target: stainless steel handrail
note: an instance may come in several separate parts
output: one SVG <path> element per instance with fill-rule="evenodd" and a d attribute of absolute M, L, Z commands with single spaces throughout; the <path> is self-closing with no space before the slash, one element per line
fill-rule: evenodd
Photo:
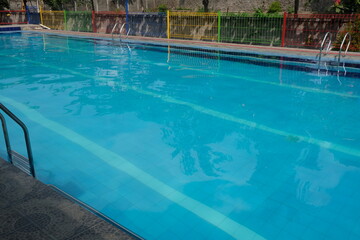
<path fill-rule="evenodd" d="M 3 133 L 6 147 L 8 156 L 10 163 L 12 163 L 11 147 L 9 138 L 9 134 L 8 133 L 6 121 L 3 115 L 0 112 L 0 118 L 2 125 Z"/>
<path fill-rule="evenodd" d="M 117 27 L 118 23 L 116 23 L 112 29 L 111 34 L 113 39 L 113 35 L 116 27 Z"/>
<path fill-rule="evenodd" d="M 35 173 L 34 164 L 29 134 L 28 130 L 25 124 L 15 115 L 7 108 L 1 103 L 0 104 L 0 109 L 5 113 L 21 127 L 24 133 L 25 140 L 28 157 L 30 169 L 30 172 L 33 177 L 35 177 Z M 11 151 L 9 137 L 5 120 L 1 113 L 0 119 L 2 123 L 3 131 L 7 149 L 7 151 L 9 155 L 9 160 L 12 161 Z"/>
<path fill-rule="evenodd" d="M 120 29 L 120 34 L 119 32 L 120 38 L 121 40 L 121 34 L 123 29 L 126 25 L 126 23 L 123 23 L 122 27 Z M 126 36 L 127 38 L 130 32 L 130 28 L 129 28 L 127 33 Z"/>
<path fill-rule="evenodd" d="M 340 46 L 339 50 L 338 59 L 338 63 L 340 64 L 341 55 L 343 57 L 345 57 L 347 53 L 351 43 L 352 38 L 349 32 L 347 32 L 344 37 Z M 344 53 L 343 55 L 341 54 L 343 46 L 348 36 L 349 38 L 348 43 Z"/>
<path fill-rule="evenodd" d="M 324 37 L 320 46 L 319 59 L 319 64 L 320 64 L 323 53 L 322 53 L 324 49 L 324 45 L 327 39 L 328 39 L 328 44 L 326 48 L 325 54 L 326 54 L 330 51 L 331 47 L 332 39 L 331 41 L 332 37 L 332 34 L 329 32 L 327 32 Z"/>
<path fill-rule="evenodd" d="M 126 25 L 126 23 L 123 23 L 120 29 L 119 33 L 120 41 L 121 39 L 121 35 L 123 34 L 121 34 L 123 30 Z M 111 33 L 112 37 L 113 38 L 115 37 L 113 37 L 115 29 L 117 27 L 118 23 L 116 23 L 112 29 Z M 130 29 L 129 29 L 126 35 L 127 38 L 130 32 Z"/>

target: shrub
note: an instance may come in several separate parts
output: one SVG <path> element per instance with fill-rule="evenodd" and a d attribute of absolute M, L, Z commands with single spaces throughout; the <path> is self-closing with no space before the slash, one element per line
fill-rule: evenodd
<path fill-rule="evenodd" d="M 279 1 L 275 1 L 271 3 L 267 12 L 270 13 L 278 13 L 282 11 L 282 7 L 280 2 Z"/>
<path fill-rule="evenodd" d="M 349 22 L 345 28 L 345 30 L 340 33 L 337 37 L 336 42 L 334 48 L 334 50 L 339 50 L 339 48 L 341 44 L 346 33 L 349 32 L 351 36 L 351 42 L 349 50 L 359 52 L 360 50 L 360 32 L 357 30 L 360 29 L 360 19 L 358 19 L 353 22 Z M 343 50 L 346 49 L 347 43 L 348 43 L 346 39 L 346 42 L 344 43 Z"/>
<path fill-rule="evenodd" d="M 158 12 L 166 12 L 168 9 L 168 7 L 164 4 L 162 4 L 158 6 Z"/>

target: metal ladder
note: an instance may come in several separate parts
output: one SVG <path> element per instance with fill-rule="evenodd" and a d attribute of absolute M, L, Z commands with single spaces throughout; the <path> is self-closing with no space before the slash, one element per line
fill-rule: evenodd
<path fill-rule="evenodd" d="M 35 172 L 32 152 L 29 135 L 28 130 L 25 124 L 15 115 L 7 108 L 1 103 L 0 104 L 0 108 L 1 110 L 21 127 L 24 133 L 25 143 L 26 143 L 26 147 L 28 158 L 27 158 L 16 152 L 11 149 L 10 141 L 7 126 L 6 121 L 3 115 L 0 112 L 0 120 L 2 124 L 3 133 L 7 151 L 9 161 L 15 166 L 16 166 L 28 174 L 34 177 L 35 177 Z"/>
<path fill-rule="evenodd" d="M 112 37 L 113 40 L 114 38 L 114 32 L 116 28 L 118 25 L 118 23 L 116 23 L 112 29 L 111 33 Z M 119 33 L 120 41 L 122 40 L 121 35 L 122 29 L 123 31 L 124 26 L 126 26 L 126 22 L 125 24 L 124 22 L 120 29 Z M 127 38 L 130 32 L 130 27 L 126 35 Z"/>
<path fill-rule="evenodd" d="M 350 46 L 352 38 L 349 32 L 347 32 L 344 37 L 340 46 L 338 56 L 338 65 L 340 65 L 341 56 L 342 58 L 346 57 L 346 55 Z M 340 53 L 342 53 L 342 49 L 344 45 L 345 41 L 348 37 L 349 38 L 347 46 L 343 54 Z"/>
<path fill-rule="evenodd" d="M 320 63 L 321 63 L 322 56 L 325 56 L 331 49 L 332 38 L 332 34 L 329 32 L 327 32 L 324 37 L 321 43 L 318 56 L 319 56 L 318 65 L 318 67 L 320 67 Z M 325 49 L 324 47 L 324 46 L 327 40 L 328 40 L 328 44 L 327 45 Z M 325 55 L 323 52 L 325 50 Z"/>

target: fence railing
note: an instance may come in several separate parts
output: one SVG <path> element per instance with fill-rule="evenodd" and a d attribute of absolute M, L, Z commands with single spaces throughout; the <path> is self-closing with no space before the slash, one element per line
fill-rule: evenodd
<path fill-rule="evenodd" d="M 314 48 L 318 47 L 320 42 L 323 38 L 326 33 L 331 32 L 333 37 L 332 42 L 336 42 L 338 35 L 347 30 L 347 26 L 350 24 L 354 24 L 357 19 L 359 19 L 360 15 L 358 14 L 288 14 L 286 21 L 285 28 L 285 32 L 284 45 L 288 47 L 301 47 Z"/>
<path fill-rule="evenodd" d="M 53 29 L 75 31 L 103 33 L 110 33 L 116 24 L 115 33 L 119 33 L 121 26 L 125 23 L 130 32 L 128 35 L 165 38 L 198 40 L 234 43 L 305 48 L 318 48 L 320 43 L 326 32 L 331 32 L 333 37 L 332 41 L 336 44 L 338 38 L 344 35 L 345 31 L 351 31 L 351 35 L 359 35 L 360 21 L 360 14 L 300 14 L 264 15 L 233 13 L 209 12 L 211 13 L 197 12 L 169 11 L 165 13 L 130 13 L 126 16 L 126 12 L 85 12 L 63 11 L 40 11 L 39 15 L 41 23 Z M 36 14 L 35 12 L 15 11 L 0 11 L 0 24 L 27 23 L 27 17 Z M 360 44 L 354 40 L 349 50 L 360 51 Z M 123 28 L 123 35 L 127 30 Z M 28 19 L 37 19 L 33 17 Z"/>
<path fill-rule="evenodd" d="M 92 20 L 92 12 L 90 11 L 64 11 L 64 26 L 65 30 L 72 31 L 87 32 L 91 32 L 93 31 Z"/>
<path fill-rule="evenodd" d="M 166 13 L 132 13 L 128 15 L 128 26 L 130 30 L 129 35 L 139 36 L 153 37 L 166 38 L 167 36 L 167 17 Z"/>
<path fill-rule="evenodd" d="M 52 29 L 59 30 L 65 30 L 65 11 L 40 11 L 40 15 L 41 23 Z"/>
<path fill-rule="evenodd" d="M 281 38 L 283 19 L 282 15 L 264 16 L 243 16 L 240 14 L 224 13 L 226 14 L 222 14 L 219 20 L 220 24 L 220 36 L 219 41 L 224 42 L 236 43 L 249 44 L 254 44 L 276 46 L 281 46 Z"/>
<path fill-rule="evenodd" d="M 26 11 L 24 10 L 12 11 L 14 10 L 10 10 L 8 11 L 0 11 L 0 25 L 19 24 L 26 24 L 28 21 L 26 15 Z"/>
<path fill-rule="evenodd" d="M 186 12 L 172 12 L 168 11 L 169 24 L 168 31 L 168 38 L 172 38 L 204 40 L 216 41 L 218 40 L 219 24 L 218 25 L 219 17 L 219 13 Z"/>
<path fill-rule="evenodd" d="M 117 22 L 117 27 L 114 32 L 115 33 L 119 33 L 121 27 L 126 20 L 126 16 L 125 12 L 114 12 L 104 11 L 102 12 L 94 12 L 92 16 L 93 16 L 93 21 L 92 19 L 93 25 L 93 32 L 100 33 L 111 33 L 111 32 Z"/>

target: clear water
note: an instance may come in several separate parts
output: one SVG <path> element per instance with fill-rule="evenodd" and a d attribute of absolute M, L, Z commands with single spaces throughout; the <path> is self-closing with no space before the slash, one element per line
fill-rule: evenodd
<path fill-rule="evenodd" d="M 360 80 L 355 75 L 348 77 L 288 69 L 286 62 L 234 56 L 238 61 L 221 60 L 226 56 L 214 53 L 199 53 L 194 51 L 143 45 L 115 46 L 104 40 L 82 39 L 28 33 L 0 34 L 0 100 L 21 118 L 29 126 L 38 178 L 45 183 L 52 184 L 95 208 L 146 239 L 315 239 L 360 239 Z M 13 149 L 26 154 L 20 130 L 11 128 Z M 2 156 L 6 157 L 2 142 Z"/>

